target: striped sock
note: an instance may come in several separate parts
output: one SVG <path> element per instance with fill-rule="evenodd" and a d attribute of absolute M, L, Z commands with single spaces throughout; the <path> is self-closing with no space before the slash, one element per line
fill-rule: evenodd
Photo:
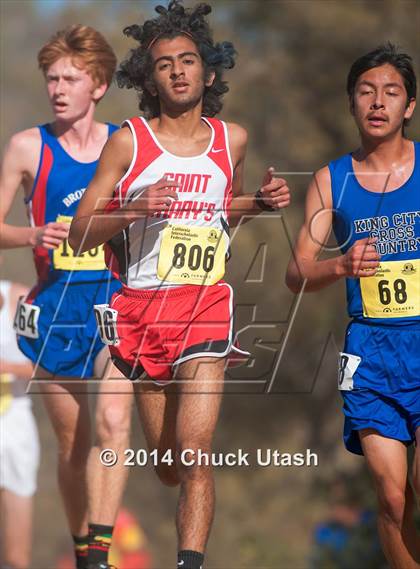
<path fill-rule="evenodd" d="M 108 554 L 111 544 L 113 530 L 113 526 L 109 526 L 96 524 L 89 524 L 89 541 L 88 560 L 88 564 L 107 563 L 108 559 Z"/>
<path fill-rule="evenodd" d="M 76 569 L 86 569 L 87 567 L 88 550 L 89 536 L 87 535 L 85 536 L 72 536 L 74 544 L 74 550 L 76 561 Z"/>

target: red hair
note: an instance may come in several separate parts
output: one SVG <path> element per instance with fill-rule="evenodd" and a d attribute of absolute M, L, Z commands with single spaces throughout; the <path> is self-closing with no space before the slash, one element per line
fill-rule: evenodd
<path fill-rule="evenodd" d="M 62 57 L 71 57 L 74 65 L 86 69 L 87 72 L 98 85 L 106 84 L 110 86 L 117 64 L 117 59 L 113 50 L 103 36 L 97 31 L 89 26 L 77 25 L 73 25 L 59 31 L 51 37 L 50 41 L 41 48 L 38 54 L 38 63 L 41 70 L 46 74 L 50 66 Z"/>

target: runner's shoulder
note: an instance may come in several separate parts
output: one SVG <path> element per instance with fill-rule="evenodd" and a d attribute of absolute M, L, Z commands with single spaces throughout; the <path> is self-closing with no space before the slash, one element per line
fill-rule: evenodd
<path fill-rule="evenodd" d="M 247 143 L 248 138 L 248 134 L 246 129 L 236 123 L 226 123 L 227 129 L 228 129 L 229 139 L 232 146 L 245 147 Z"/>
<path fill-rule="evenodd" d="M 9 164 L 20 171 L 25 172 L 30 172 L 33 176 L 38 164 L 42 142 L 40 132 L 36 126 L 16 133 L 10 138 L 5 150 L 5 160 L 7 159 Z"/>
<path fill-rule="evenodd" d="M 245 157 L 248 137 L 247 131 L 242 127 L 235 123 L 227 123 L 226 125 L 228 130 L 229 146 L 233 163 L 234 169 L 238 164 L 242 163 Z"/>
<path fill-rule="evenodd" d="M 128 127 L 123 126 L 123 127 L 113 133 L 108 140 L 105 147 L 106 149 L 107 155 L 125 163 L 130 164 L 133 155 L 134 147 L 132 133 Z"/>
<path fill-rule="evenodd" d="M 126 150 L 131 150 L 132 152 L 133 146 L 133 137 L 130 129 L 127 125 L 123 125 L 121 128 L 112 133 L 112 134 L 108 140 L 107 145 L 115 149 L 119 149 L 123 151 Z"/>
<path fill-rule="evenodd" d="M 308 187 L 307 198 L 307 206 L 318 209 L 321 203 L 323 208 L 328 208 L 332 206 L 331 176 L 330 171 L 328 166 L 324 166 L 314 172 Z"/>
<path fill-rule="evenodd" d="M 38 127 L 33 127 L 16 133 L 12 135 L 9 141 L 8 145 L 9 149 L 17 151 L 23 151 L 27 152 L 33 150 L 38 150 L 41 144 L 41 137 L 40 132 Z"/>
<path fill-rule="evenodd" d="M 40 132 L 36 126 L 13 134 L 5 147 L 4 158 L 10 165 L 14 164 L 18 169 L 23 171 L 32 172 L 38 165 L 42 142 Z"/>
<path fill-rule="evenodd" d="M 321 184 L 330 186 L 331 184 L 331 174 L 328 165 L 326 165 L 314 172 L 314 178 Z"/>

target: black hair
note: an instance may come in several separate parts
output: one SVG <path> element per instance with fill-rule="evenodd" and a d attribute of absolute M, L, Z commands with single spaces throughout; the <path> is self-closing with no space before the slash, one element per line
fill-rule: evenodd
<path fill-rule="evenodd" d="M 236 53 L 233 44 L 229 42 L 214 43 L 211 30 L 206 20 L 206 16 L 211 12 L 211 8 L 208 4 L 202 3 L 197 5 L 192 9 L 185 9 L 180 0 L 170 0 L 167 8 L 160 5 L 156 6 L 155 10 L 158 14 L 156 18 L 145 21 L 143 25 L 132 24 L 124 29 L 124 34 L 137 40 L 140 45 L 129 53 L 127 59 L 122 62 L 116 75 L 118 87 L 134 88 L 139 93 L 139 107 L 148 119 L 159 116 L 160 112 L 159 98 L 151 94 L 146 86 L 154 69 L 149 47 L 157 40 L 163 38 L 170 39 L 184 34 L 192 40 L 196 45 L 204 64 L 206 78 L 212 73 L 216 74 L 211 87 L 205 87 L 203 98 L 203 115 L 213 117 L 220 111 L 223 105 L 220 97 L 229 90 L 227 83 L 222 78 L 224 69 L 229 69 L 234 66 Z"/>
<path fill-rule="evenodd" d="M 365 72 L 371 69 L 387 64 L 392 65 L 399 73 L 403 79 L 407 94 L 407 107 L 411 99 L 416 98 L 416 92 L 417 88 L 416 79 L 411 57 L 407 54 L 399 51 L 397 47 L 389 41 L 387 43 L 360 57 L 352 64 L 347 79 L 347 92 L 351 102 L 353 102 L 355 88 L 358 78 Z M 405 125 L 409 121 L 404 121 Z"/>

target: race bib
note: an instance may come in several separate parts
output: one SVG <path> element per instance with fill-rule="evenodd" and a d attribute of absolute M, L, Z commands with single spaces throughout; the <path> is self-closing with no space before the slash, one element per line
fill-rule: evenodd
<path fill-rule="evenodd" d="M 17 334 L 26 337 L 36 339 L 39 337 L 38 322 L 40 311 L 40 307 L 24 302 L 24 298 L 22 295 L 18 301 L 17 307 L 14 319 L 13 327 Z"/>
<path fill-rule="evenodd" d="M 344 391 L 351 391 L 354 386 L 353 377 L 361 361 L 361 357 L 348 353 L 340 352 L 339 355 L 338 380 L 338 389 Z"/>
<path fill-rule="evenodd" d="M 118 311 L 114 309 L 110 308 L 108 304 L 99 304 L 94 306 L 94 312 L 100 335 L 102 342 L 107 345 L 118 345 L 120 342 L 117 329 L 117 321 Z"/>
<path fill-rule="evenodd" d="M 85 271 L 102 270 L 106 268 L 104 260 L 104 252 L 102 244 L 77 256 L 70 246 L 67 239 L 64 239 L 60 244 L 58 248 L 53 250 L 53 264 L 55 269 L 70 271 L 77 271 L 81 270 Z M 71 223 L 72 217 L 69 216 L 59 215 L 56 221 L 58 222 Z"/>
<path fill-rule="evenodd" d="M 160 249 L 157 274 L 159 279 L 179 284 L 189 284 L 212 285 L 219 281 L 225 273 L 225 259 L 226 249 L 222 230 L 211 227 L 202 227 L 179 225 L 169 225 L 164 229 Z"/>
<path fill-rule="evenodd" d="M 388 318 L 420 316 L 420 259 L 410 261 L 393 261 L 381 262 L 376 274 L 370 277 L 360 278 L 360 283 L 364 316 L 370 318 Z"/>

